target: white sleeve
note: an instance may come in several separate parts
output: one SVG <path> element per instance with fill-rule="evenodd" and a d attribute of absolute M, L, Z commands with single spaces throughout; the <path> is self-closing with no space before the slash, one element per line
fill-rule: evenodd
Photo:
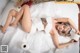
<path fill-rule="evenodd" d="M 36 27 L 38 31 L 44 30 L 44 26 L 40 18 L 36 23 Z"/>
<path fill-rule="evenodd" d="M 70 38 L 75 40 L 78 41 L 80 36 L 76 34 L 72 29 L 70 33 L 71 34 Z"/>
<path fill-rule="evenodd" d="M 50 32 L 50 31 L 52 28 L 52 18 L 51 17 L 47 17 L 46 19 L 47 23 L 45 30 L 45 32 Z"/>

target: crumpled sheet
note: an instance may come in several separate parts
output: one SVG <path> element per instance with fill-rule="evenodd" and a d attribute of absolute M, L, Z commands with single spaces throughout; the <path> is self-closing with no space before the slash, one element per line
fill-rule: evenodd
<path fill-rule="evenodd" d="M 50 48 L 55 48 L 52 42 L 52 40 L 50 36 L 50 34 L 46 34 L 42 31 L 43 32 L 39 31 L 41 32 L 37 32 L 33 34 L 29 34 L 23 31 L 19 28 L 15 29 L 17 28 L 12 27 L 8 27 L 8 28 L 5 34 L 2 34 L 3 37 L 1 41 L 2 44 L 0 45 L 8 45 L 9 47 L 9 53 L 13 53 L 11 52 L 15 53 L 13 52 L 17 53 L 18 52 L 19 53 L 23 51 L 24 51 L 21 47 L 20 49 L 20 45 L 18 48 L 19 43 L 22 42 L 23 44 L 23 42 L 27 43 L 27 44 L 29 47 L 28 51 L 32 52 L 31 53 L 35 52 L 33 53 L 41 52 L 41 53 L 45 51 L 52 49 Z M 1 33 L 0 32 L 0 34 L 1 34 Z M 17 49 L 17 50 L 16 51 L 16 49 Z"/>
<path fill-rule="evenodd" d="M 29 47 L 28 51 L 33 52 L 31 53 L 35 52 L 35 53 L 39 52 L 43 53 L 42 52 L 49 50 L 53 48 L 55 48 L 52 41 L 50 34 L 47 34 L 42 31 L 34 33 L 35 34 L 29 34 L 24 32 L 20 29 L 18 28 L 16 33 L 14 35 L 9 44 L 10 48 L 14 48 L 13 47 L 15 48 L 16 47 L 23 50 L 22 48 L 18 47 L 19 43 L 21 42 L 23 42 L 21 43 L 26 42 Z"/>
<path fill-rule="evenodd" d="M 33 34 L 29 34 L 23 31 L 19 28 L 9 27 L 7 31 L 3 36 L 2 40 L 2 44 L 7 45 L 8 45 L 9 49 L 8 53 L 24 53 L 22 52 L 27 53 L 25 52 L 34 53 L 59 53 L 57 52 L 63 53 L 61 52 L 65 53 L 63 52 L 67 53 L 65 52 L 71 52 L 76 53 L 74 52 L 73 51 L 73 50 L 77 52 L 78 52 L 78 48 L 79 50 L 78 46 L 79 46 L 78 42 L 74 44 L 73 44 L 68 47 L 61 49 L 56 49 L 54 43 L 52 41 L 50 34 L 46 33 L 45 33 L 42 31 L 37 32 Z M 59 36 L 59 41 L 64 43 L 65 42 L 67 42 L 71 39 L 67 37 L 65 37 L 67 38 Z M 28 46 L 30 47 L 26 50 L 25 50 L 19 46 L 19 43 L 23 43 L 24 41 L 27 45 Z M 64 41 L 63 40 L 64 38 Z"/>

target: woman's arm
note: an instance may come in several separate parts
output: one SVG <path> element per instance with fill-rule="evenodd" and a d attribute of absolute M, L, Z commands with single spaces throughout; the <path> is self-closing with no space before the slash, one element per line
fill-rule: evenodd
<path fill-rule="evenodd" d="M 63 48 L 68 46 L 72 43 L 70 42 L 59 44 L 58 35 L 56 28 L 55 30 L 55 25 L 53 20 L 53 27 L 51 31 L 50 32 L 52 39 L 57 49 L 58 48 Z"/>
<path fill-rule="evenodd" d="M 54 20 L 57 22 L 68 22 L 68 18 L 56 18 L 54 19 L 53 17 L 53 21 Z"/>
<path fill-rule="evenodd" d="M 68 19 L 68 22 L 73 29 L 74 29 L 77 34 L 79 33 L 79 31 L 73 21 L 74 20 Z"/>
<path fill-rule="evenodd" d="M 68 46 L 73 42 L 70 41 L 66 43 L 61 43 L 60 45 L 58 37 L 56 34 L 52 34 L 56 32 L 50 32 L 52 39 L 57 49 L 58 48 L 63 48 Z"/>
<path fill-rule="evenodd" d="M 79 32 L 76 26 L 73 21 L 74 20 L 72 20 L 69 18 L 56 18 L 52 20 L 56 20 L 56 22 L 68 22 L 73 29 L 75 29 L 75 30 L 78 34 Z"/>

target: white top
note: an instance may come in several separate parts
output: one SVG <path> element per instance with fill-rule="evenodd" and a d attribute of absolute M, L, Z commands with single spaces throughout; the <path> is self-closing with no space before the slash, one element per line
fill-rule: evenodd
<path fill-rule="evenodd" d="M 52 19 L 51 18 L 53 17 L 48 17 L 46 18 L 47 24 L 45 30 L 46 33 L 49 33 L 52 28 Z"/>

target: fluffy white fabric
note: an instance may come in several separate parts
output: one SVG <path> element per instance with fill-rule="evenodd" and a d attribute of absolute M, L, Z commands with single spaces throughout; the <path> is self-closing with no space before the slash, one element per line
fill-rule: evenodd
<path fill-rule="evenodd" d="M 46 3 L 45 1 L 44 3 L 40 3 L 35 5 L 32 5 L 30 9 L 32 19 L 39 18 L 52 17 L 50 16 L 54 17 L 55 13 L 55 3 L 53 2 L 48 2 Z"/>
<path fill-rule="evenodd" d="M 79 38 L 80 36 L 75 33 L 75 32 L 71 30 L 70 35 L 71 33 L 71 39 L 74 39 L 75 41 L 79 41 Z"/>
<path fill-rule="evenodd" d="M 52 28 L 52 23 L 53 25 L 52 21 L 52 17 L 48 17 L 46 18 L 47 24 L 47 25 L 45 29 L 45 32 L 48 33 L 49 33 Z"/>
<path fill-rule="evenodd" d="M 60 49 L 57 51 L 55 50 L 55 46 L 54 43 L 52 41 L 51 37 L 49 33 L 44 33 L 43 31 L 40 31 L 33 34 L 28 34 L 28 33 L 26 33 L 19 28 L 16 29 L 16 31 L 15 30 L 13 30 L 13 27 L 8 28 L 9 30 L 6 32 L 6 35 L 4 35 L 5 38 L 3 38 L 4 40 L 3 43 L 6 44 L 8 43 L 9 46 L 9 53 L 11 52 L 14 53 L 14 52 L 18 52 L 19 53 L 21 52 L 22 53 L 22 51 L 26 50 L 26 51 L 29 51 L 29 52 L 34 53 L 34 52 L 39 52 L 39 53 L 42 53 L 47 51 L 48 52 L 49 50 L 52 50 L 52 52 L 55 52 L 56 51 L 56 53 L 60 51 L 62 51 L 65 50 L 64 52 L 66 53 L 66 50 L 69 52 L 69 51 L 72 51 L 72 49 L 69 48 L 74 48 L 73 46 L 75 45 L 72 45 L 71 47 L 68 47 L 68 49 L 67 48 L 66 49 L 63 48 L 63 49 L 60 50 Z M 65 42 L 68 42 L 69 40 L 72 40 L 68 37 L 65 38 L 65 37 L 61 36 L 58 37 L 59 38 L 59 41 L 60 43 L 65 43 Z M 26 48 L 26 49 L 21 48 L 22 44 L 26 43 L 27 46 L 28 46 L 28 49 Z M 10 31 L 15 31 L 15 33 Z M 12 33 L 12 35 L 10 36 L 10 34 Z M 76 47 L 76 49 L 79 49 Z M 77 50 L 74 50 L 77 51 Z M 22 43 L 20 44 L 20 43 Z M 68 51 L 68 50 L 70 50 Z M 11 33 L 10 33 L 11 32 Z M 13 33 L 14 33 L 14 34 Z M 64 40 L 64 41 L 63 41 Z M 51 52 L 51 51 L 50 51 Z M 75 52 L 74 52 L 75 53 Z"/>
<path fill-rule="evenodd" d="M 33 34 L 28 34 L 24 32 L 20 29 L 18 27 L 17 32 L 13 35 L 13 38 L 11 40 L 9 45 L 10 45 L 10 47 L 16 47 L 22 49 L 22 48 L 18 47 L 18 46 L 20 42 L 25 42 L 28 46 L 30 48 L 28 49 L 30 52 L 35 52 L 35 51 L 38 51 L 38 52 L 44 52 L 44 51 L 50 50 L 51 48 L 55 48 L 55 46 L 54 46 L 50 34 L 47 33 L 47 34 L 42 31 L 42 32 L 40 31 L 40 32 L 37 32 Z M 19 38 L 18 40 L 17 38 Z M 24 39 L 26 39 L 24 40 Z M 26 40 L 26 41 L 25 41 Z"/>
<path fill-rule="evenodd" d="M 38 31 L 44 30 L 44 24 L 43 26 L 42 22 L 40 18 L 33 21 L 35 21 L 34 24 L 35 22 L 35 27 L 36 27 Z"/>
<path fill-rule="evenodd" d="M 32 25 L 30 34 L 33 34 L 37 31 L 35 30 L 40 31 L 44 30 L 44 25 L 42 23 L 41 19 L 39 18 L 37 19 L 33 21 L 32 20 Z"/>

